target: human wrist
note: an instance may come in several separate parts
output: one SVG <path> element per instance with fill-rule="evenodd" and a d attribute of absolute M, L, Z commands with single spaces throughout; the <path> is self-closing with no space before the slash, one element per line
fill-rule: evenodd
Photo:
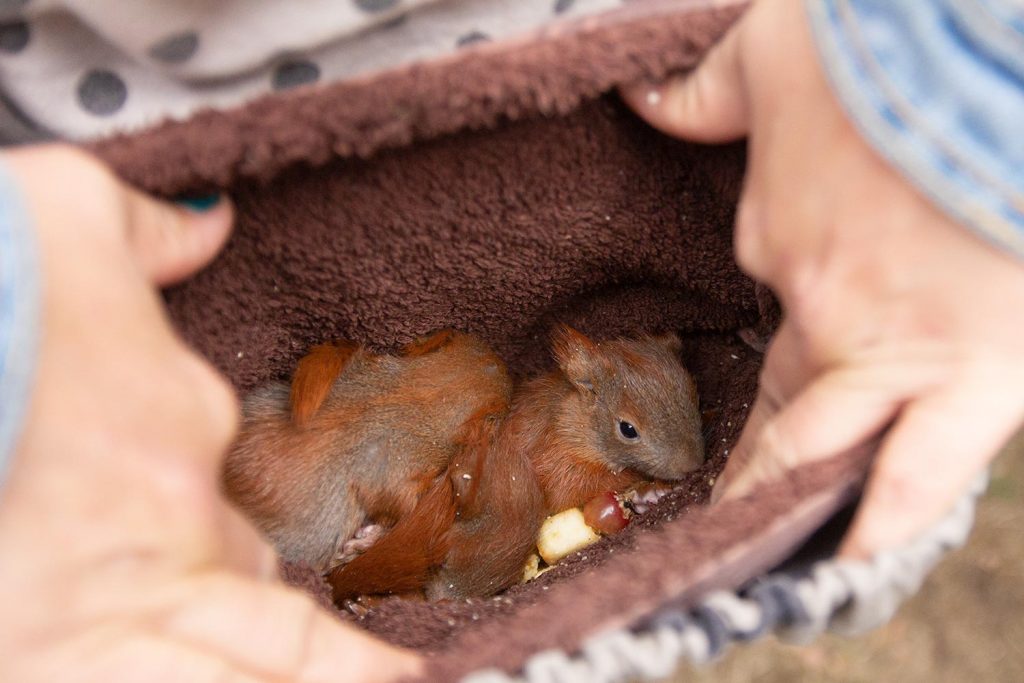
<path fill-rule="evenodd" d="M 945 213 L 1003 249 L 1024 258 L 1024 147 L 1019 140 L 1019 120 L 1024 114 L 1024 93 L 1017 84 L 1024 79 L 1024 57 L 1007 49 L 1008 36 L 1024 41 L 1024 37 L 1009 20 L 1009 10 L 1001 0 L 982 0 L 968 4 L 957 0 L 921 3 L 902 0 L 810 0 L 805 3 L 824 70 L 847 115 L 872 147 Z"/>

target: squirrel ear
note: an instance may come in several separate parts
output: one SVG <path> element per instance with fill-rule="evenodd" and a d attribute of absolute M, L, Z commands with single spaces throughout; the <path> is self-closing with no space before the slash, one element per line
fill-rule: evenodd
<path fill-rule="evenodd" d="M 310 420 L 326 399 L 335 381 L 339 377 L 358 347 L 348 342 L 315 345 L 307 355 L 300 360 L 293 376 L 289 398 L 293 422 L 298 426 L 302 426 Z"/>
<path fill-rule="evenodd" d="M 558 364 L 567 377 L 582 393 L 594 394 L 607 369 L 607 364 L 598 345 L 583 334 L 568 325 L 562 324 L 557 327 L 553 336 L 553 353 Z"/>
<path fill-rule="evenodd" d="M 675 355 L 678 355 L 682 350 L 682 343 L 680 338 L 675 332 L 669 332 L 652 337 L 656 341 L 665 346 L 669 351 Z"/>

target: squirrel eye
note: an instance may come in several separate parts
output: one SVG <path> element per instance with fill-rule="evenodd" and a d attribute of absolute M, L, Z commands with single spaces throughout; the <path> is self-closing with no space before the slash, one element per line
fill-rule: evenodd
<path fill-rule="evenodd" d="M 631 423 L 624 421 L 619 421 L 619 430 L 623 437 L 630 440 L 638 439 L 639 435 L 637 430 Z"/>

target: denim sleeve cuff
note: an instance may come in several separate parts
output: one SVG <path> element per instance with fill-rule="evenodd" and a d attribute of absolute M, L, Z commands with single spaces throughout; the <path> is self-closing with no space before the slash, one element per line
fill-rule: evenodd
<path fill-rule="evenodd" d="M 40 280 L 33 232 L 16 187 L 6 170 L 0 166 L 0 486 L 4 482 L 23 423 L 28 405 L 35 365 L 40 321 Z"/>
<path fill-rule="evenodd" d="M 940 208 L 1003 249 L 1024 257 L 1024 44 L 1024 11 L 1006 0 L 805 0 L 822 63 L 836 93 L 854 124 L 874 148 Z"/>

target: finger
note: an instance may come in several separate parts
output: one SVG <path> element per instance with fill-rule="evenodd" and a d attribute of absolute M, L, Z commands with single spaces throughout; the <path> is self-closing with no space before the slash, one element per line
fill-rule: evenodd
<path fill-rule="evenodd" d="M 729 454 L 725 467 L 718 475 L 710 497 L 711 503 L 716 503 L 723 499 L 726 492 L 731 489 L 734 481 L 740 478 L 742 473 L 749 463 L 757 438 L 769 420 L 776 414 L 777 410 L 766 397 L 763 392 L 759 392 L 745 423 L 739 439 Z"/>
<path fill-rule="evenodd" d="M 784 321 L 773 337 L 766 352 L 757 396 L 745 423 L 739 440 L 729 455 L 725 468 L 717 478 L 717 483 L 712 492 L 711 501 L 716 503 L 746 466 L 755 450 L 757 439 L 767 424 L 790 398 L 800 391 L 810 378 L 813 371 L 803 351 L 801 342 L 792 323 Z"/>
<path fill-rule="evenodd" d="M 904 410 L 898 421 L 885 439 L 851 528 L 840 549 L 840 556 L 864 559 L 909 541 L 948 512 L 984 466 L 990 462 L 1019 426 L 1024 407 L 1024 397 L 993 390 L 993 383 L 972 388 L 958 386 L 950 392 L 923 398 Z"/>
<path fill-rule="evenodd" d="M 119 621 L 104 628 L 88 630 L 64 644 L 39 652 L 27 670 L 4 671 L 13 674 L 9 680 L 26 681 L 51 681 L 68 680 L 67 671 L 75 670 L 74 681 L 148 681 L 202 683 L 271 683 L 267 678 L 240 669 L 232 663 L 202 647 L 184 647 L 180 640 L 151 632 L 148 628 L 139 628 L 137 624 L 125 625 Z"/>
<path fill-rule="evenodd" d="M 919 391 L 926 378 L 925 373 L 903 372 L 881 364 L 867 367 L 847 367 L 829 371 L 814 381 L 773 417 L 765 420 L 759 432 L 743 433 L 749 439 L 742 447 L 747 450 L 738 469 L 726 472 L 719 486 L 724 487 L 715 500 L 733 499 L 748 494 L 756 485 L 781 478 L 792 468 L 844 452 L 871 440 L 894 418 L 904 401 Z"/>
<path fill-rule="evenodd" d="M 230 233 L 233 217 L 231 202 L 222 196 L 211 202 L 209 198 L 201 198 L 176 204 L 161 201 L 130 188 L 125 188 L 129 244 L 140 266 L 153 283 L 160 286 L 172 284 L 193 274 L 210 262 L 222 248 Z"/>
<path fill-rule="evenodd" d="M 687 74 L 674 77 L 658 85 L 638 84 L 622 88 L 621 95 L 628 105 L 643 119 L 666 134 L 699 142 L 718 143 L 734 140 L 744 136 L 748 129 L 748 102 L 740 56 L 741 35 L 738 24 L 708 54 L 695 70 Z"/>
<path fill-rule="evenodd" d="M 227 502 L 222 502 L 219 521 L 222 534 L 222 541 L 220 548 L 224 565 L 243 575 L 262 581 L 270 582 L 278 578 L 278 557 L 272 546 L 263 537 L 246 517 Z"/>
<path fill-rule="evenodd" d="M 159 627 L 165 634 L 213 652 L 241 669 L 254 672 L 263 678 L 301 683 L 335 683 L 340 678 L 362 681 L 388 681 L 420 675 L 421 660 L 407 651 L 390 646 L 354 628 L 344 625 L 314 603 L 309 596 L 282 585 L 259 583 L 226 574 L 219 574 L 200 578 L 178 607 L 160 621 Z"/>

